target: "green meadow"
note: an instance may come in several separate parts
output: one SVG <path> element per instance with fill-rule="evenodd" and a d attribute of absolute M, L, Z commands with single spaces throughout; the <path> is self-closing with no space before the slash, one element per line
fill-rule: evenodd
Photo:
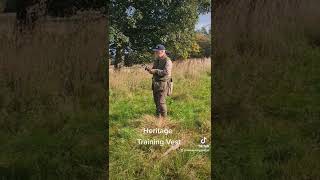
<path fill-rule="evenodd" d="M 128 68 L 124 68 L 119 71 L 109 70 L 109 141 L 109 174 L 111 179 L 210 179 L 211 175 L 211 161 L 210 151 L 206 152 L 202 152 L 182 151 L 185 149 L 196 149 L 202 137 L 205 136 L 211 141 L 210 135 L 211 125 L 211 76 L 210 59 L 193 59 L 180 62 L 175 62 L 173 68 L 174 92 L 172 96 L 167 98 L 168 112 L 169 119 L 162 124 L 158 124 L 157 120 L 154 116 L 155 108 L 152 95 L 151 84 L 151 75 L 138 66 Z M 151 138 L 160 139 L 181 139 L 182 142 L 179 148 L 172 151 L 165 156 L 161 156 L 172 146 L 166 144 L 162 146 L 158 145 L 142 145 L 137 143 L 138 138 L 145 139 Z M 172 129 L 173 133 L 166 136 L 162 134 L 143 134 L 143 128 L 157 128 L 155 127 Z"/>
<path fill-rule="evenodd" d="M 306 179 L 320 179 L 320 133 L 319 129 L 320 121 L 320 30 L 319 22 L 320 14 L 316 7 L 320 7 L 319 1 L 314 0 L 298 1 L 251 1 L 241 0 L 228 3 L 217 8 L 215 19 L 216 33 L 214 58 L 216 63 L 213 72 L 215 78 L 214 97 L 214 124 L 213 147 L 214 161 L 213 175 L 214 179 L 251 179 L 255 180 L 284 179 L 297 180 Z M 228 13 L 227 9 L 232 13 Z"/>
<path fill-rule="evenodd" d="M 81 19 L 77 22 L 69 21 L 44 22 L 32 32 L 18 33 L 14 28 L 15 16 L 3 14 L 1 21 L 5 23 L 0 25 L 0 145 L 0 179 L 8 180 L 15 179 L 46 179 L 50 180 L 61 179 L 106 179 L 106 140 L 107 136 L 106 125 L 107 114 L 106 109 L 106 90 L 103 78 L 104 74 L 103 63 L 105 39 L 105 25 L 104 21 L 88 21 Z"/>

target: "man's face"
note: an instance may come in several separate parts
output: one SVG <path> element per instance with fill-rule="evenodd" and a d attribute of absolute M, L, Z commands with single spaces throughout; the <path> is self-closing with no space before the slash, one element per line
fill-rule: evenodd
<path fill-rule="evenodd" d="M 161 50 L 159 51 L 155 51 L 154 53 L 155 57 L 159 58 L 164 57 L 165 53 L 165 50 Z"/>

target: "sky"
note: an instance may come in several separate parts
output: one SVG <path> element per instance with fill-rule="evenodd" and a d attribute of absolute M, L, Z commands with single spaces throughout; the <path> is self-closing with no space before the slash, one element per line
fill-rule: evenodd
<path fill-rule="evenodd" d="M 200 29 L 201 27 L 206 26 L 206 27 L 208 30 L 211 25 L 211 12 L 208 12 L 210 13 L 204 15 L 200 15 L 198 22 L 196 25 L 195 29 Z"/>

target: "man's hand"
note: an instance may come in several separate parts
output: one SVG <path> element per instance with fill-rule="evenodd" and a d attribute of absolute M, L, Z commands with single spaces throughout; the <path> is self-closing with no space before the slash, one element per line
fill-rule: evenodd
<path fill-rule="evenodd" d="M 156 70 L 154 69 L 150 69 L 149 72 L 151 74 L 155 74 L 156 72 Z"/>
<path fill-rule="evenodd" d="M 151 69 L 149 67 L 145 66 L 145 70 L 150 71 Z"/>
<path fill-rule="evenodd" d="M 148 68 L 150 67 L 145 66 L 145 70 L 149 72 L 151 74 L 155 74 L 156 70 L 154 69 Z"/>

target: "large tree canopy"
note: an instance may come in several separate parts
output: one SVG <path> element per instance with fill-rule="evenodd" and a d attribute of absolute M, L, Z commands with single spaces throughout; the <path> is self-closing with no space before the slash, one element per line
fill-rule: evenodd
<path fill-rule="evenodd" d="M 5 5 L 4 10 L 6 12 L 16 12 L 17 16 L 17 23 L 20 30 L 29 29 L 33 29 L 34 26 L 37 19 L 47 16 L 46 15 L 63 17 L 75 15 L 79 10 L 103 10 L 106 5 L 106 0 L 0 0 L 0 9 L 1 5 Z"/>
<path fill-rule="evenodd" d="M 210 1 L 206 0 L 162 0 L 156 1 L 134 0 L 112 0 L 109 5 L 110 11 L 111 28 L 110 37 L 110 47 L 116 51 L 116 64 L 120 62 L 125 53 L 128 49 L 139 54 L 148 54 L 151 48 L 160 43 L 164 44 L 169 50 L 179 58 L 187 58 L 190 54 L 195 41 L 195 25 L 197 22 L 199 14 L 210 11 Z"/>
<path fill-rule="evenodd" d="M 76 10 L 99 9 L 106 6 L 106 2 L 105 0 L 42 0 L 43 1 L 47 4 L 47 11 L 50 15 L 55 16 L 67 16 L 72 15 L 74 14 Z M 29 5 L 36 4 L 40 2 L 41 0 L 4 0 L 0 0 L 0 3 L 5 5 L 5 8 L 4 8 L 6 12 L 16 12 L 22 4 Z"/>
<path fill-rule="evenodd" d="M 104 0 L 48 0 L 48 11 L 50 15 L 55 16 L 69 16 L 75 14 L 75 11 L 80 10 L 95 9 L 99 9 L 106 6 L 106 1 Z"/>

